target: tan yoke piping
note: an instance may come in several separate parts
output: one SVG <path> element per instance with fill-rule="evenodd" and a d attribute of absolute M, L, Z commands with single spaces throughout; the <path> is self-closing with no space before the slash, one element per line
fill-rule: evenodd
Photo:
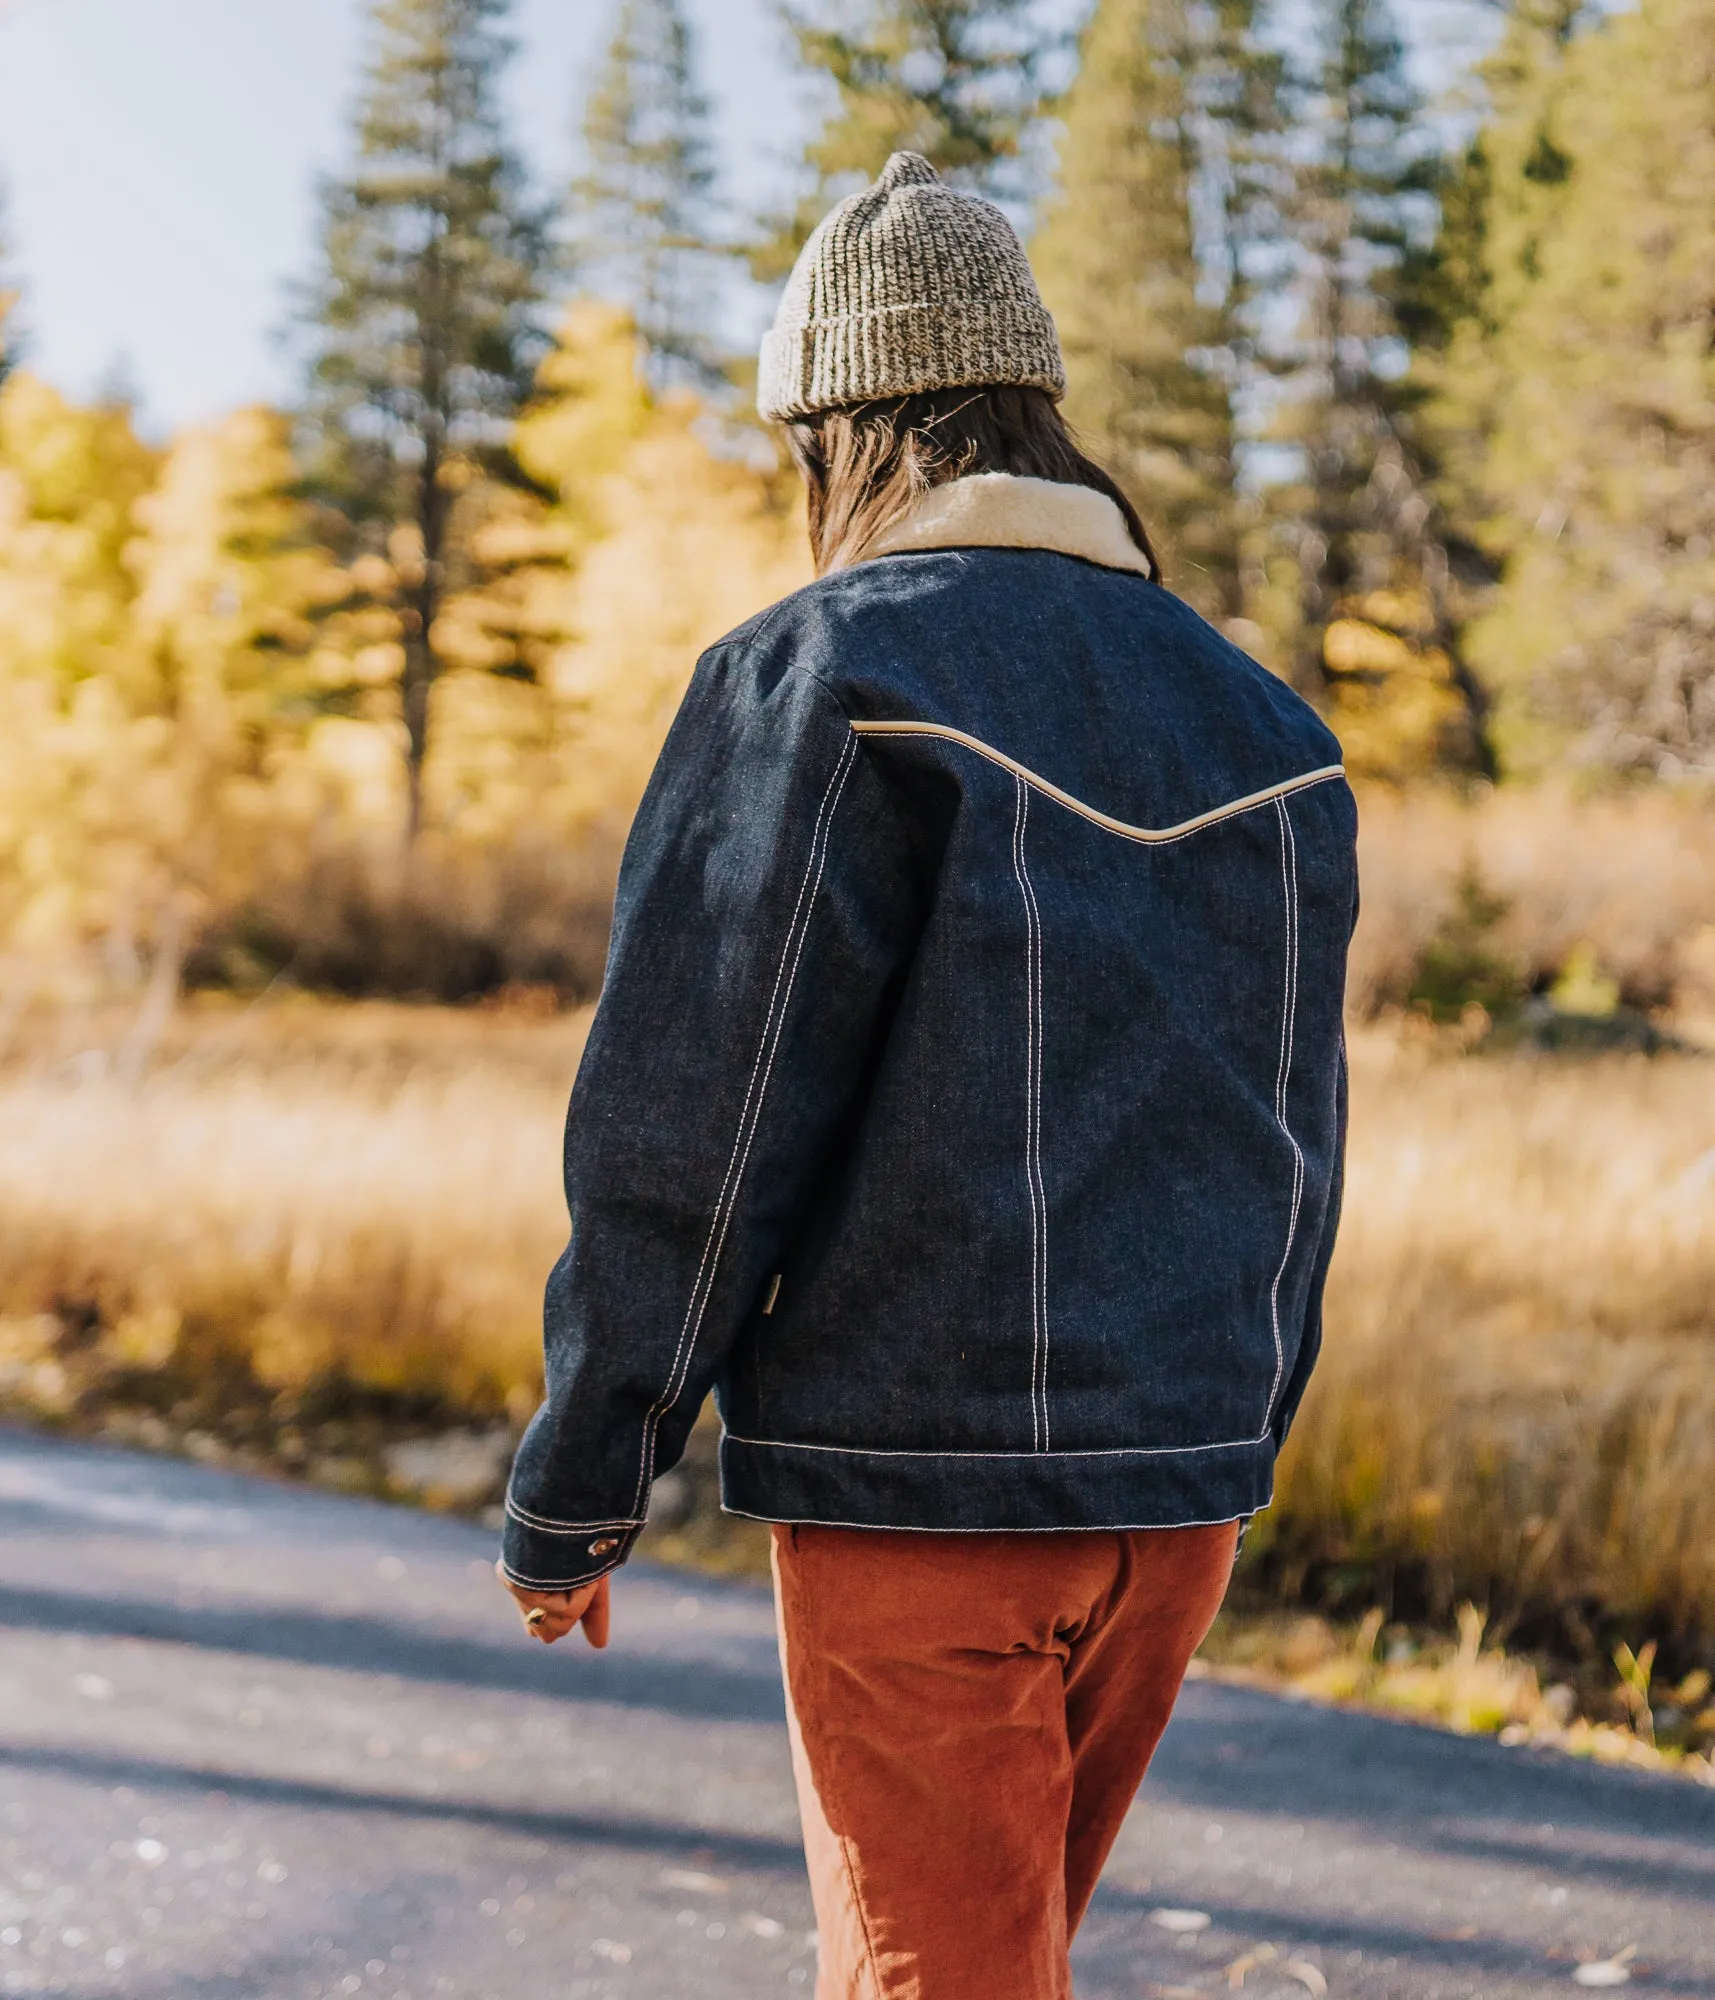
<path fill-rule="evenodd" d="M 1345 775 L 1343 764 L 1329 765 L 1252 793 L 1165 829 L 1149 829 L 1126 823 L 1086 804 L 1002 752 L 968 734 L 946 725 L 908 721 L 853 721 L 850 726 L 859 736 L 930 737 L 954 742 L 973 751 L 1085 819 L 1121 837 L 1145 844 L 1162 844 L 1179 840 L 1208 826 Z"/>

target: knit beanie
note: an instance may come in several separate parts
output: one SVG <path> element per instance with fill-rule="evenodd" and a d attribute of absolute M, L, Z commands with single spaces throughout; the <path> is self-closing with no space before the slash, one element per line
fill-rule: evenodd
<path fill-rule="evenodd" d="M 808 239 L 788 281 L 774 325 L 762 340 L 757 405 L 764 420 L 781 421 L 841 405 L 959 386 L 1000 385 L 1038 386 L 1060 399 L 1067 386 L 1055 328 L 1038 292 L 1023 246 L 1008 220 L 992 203 L 943 183 L 931 164 L 917 153 L 895 153 L 874 185 L 834 207 Z"/>

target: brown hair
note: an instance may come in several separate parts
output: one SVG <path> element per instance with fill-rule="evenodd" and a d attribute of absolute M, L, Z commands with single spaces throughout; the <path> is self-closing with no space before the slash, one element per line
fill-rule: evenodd
<path fill-rule="evenodd" d="M 1004 473 L 1091 488 L 1116 502 L 1156 581 L 1161 579 L 1159 560 L 1134 505 L 1110 476 L 1081 451 L 1052 397 L 1038 387 L 1001 385 L 947 389 L 838 407 L 791 421 L 786 426 L 789 449 L 807 484 L 811 549 L 820 575 L 856 560 L 867 545 L 911 510 L 930 489 L 974 473 Z"/>

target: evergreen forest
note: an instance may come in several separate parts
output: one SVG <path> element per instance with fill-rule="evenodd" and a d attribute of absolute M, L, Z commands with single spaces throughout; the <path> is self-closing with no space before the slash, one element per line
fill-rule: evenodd
<path fill-rule="evenodd" d="M 177 953 L 194 979 L 475 992 L 512 978 L 587 987 L 611 856 L 698 647 L 808 574 L 791 478 L 747 407 L 751 360 L 721 337 L 736 287 L 763 304 L 818 216 L 904 146 L 1006 204 L 1024 228 L 1068 355 L 1072 422 L 1125 486 L 1167 553 L 1169 584 L 1326 711 L 1358 776 L 1383 786 L 1693 783 L 1715 771 L 1715 352 L 1715 5 L 1663 0 L 1612 13 L 1571 0 L 1510 0 L 1477 68 L 1439 102 L 1417 85 L 1397 0 L 1096 0 L 1074 40 L 1024 0 L 789 0 L 779 24 L 822 112 L 772 213 L 737 216 L 723 200 L 711 107 L 683 0 L 619 0 L 581 112 L 580 169 L 567 187 L 539 187 L 506 128 L 502 82 L 514 55 L 505 0 L 375 0 L 343 174 L 323 188 L 320 254 L 289 301 L 302 393 L 160 441 L 142 436 L 122 395 L 78 404 L 31 371 L 28 274 L 9 264 L 0 307 L 0 939 L 24 953 Z M 418 917 L 470 903 L 470 938 L 433 966 L 375 938 L 381 914 L 430 874 Z M 499 896 L 532 945 L 486 946 Z"/>

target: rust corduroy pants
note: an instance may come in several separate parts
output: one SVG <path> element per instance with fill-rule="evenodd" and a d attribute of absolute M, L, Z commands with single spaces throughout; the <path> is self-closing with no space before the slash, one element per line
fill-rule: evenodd
<path fill-rule="evenodd" d="M 941 1534 L 803 1526 L 774 1529 L 774 1564 L 794 1763 L 821 1950 L 816 2000 L 1071 2000 L 1068 1945 L 1169 1717 L 1189 1660 L 1211 1623 L 1231 1575 L 1237 1524 L 1180 1529 L 1022 1534 Z"/>

